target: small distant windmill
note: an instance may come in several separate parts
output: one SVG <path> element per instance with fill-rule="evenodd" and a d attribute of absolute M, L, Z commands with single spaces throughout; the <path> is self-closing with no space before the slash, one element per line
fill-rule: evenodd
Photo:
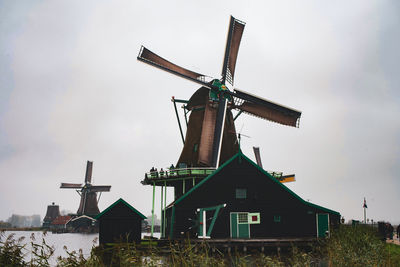
<path fill-rule="evenodd" d="M 101 197 L 97 198 L 97 192 L 109 192 L 111 187 L 110 185 L 102 185 L 96 186 L 91 184 L 92 174 L 93 162 L 87 161 L 86 173 L 85 177 L 84 184 L 65 183 L 61 183 L 60 188 L 65 189 L 79 189 L 81 190 L 76 190 L 81 197 L 80 204 L 77 213 L 79 215 L 96 215 L 100 213 L 98 206 L 98 202 Z"/>

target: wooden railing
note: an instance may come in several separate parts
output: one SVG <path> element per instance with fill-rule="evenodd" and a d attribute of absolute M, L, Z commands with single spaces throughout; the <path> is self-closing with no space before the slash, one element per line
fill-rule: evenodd
<path fill-rule="evenodd" d="M 190 176 L 188 177 L 194 176 L 192 177 L 199 176 L 207 176 L 211 174 L 215 171 L 215 168 L 182 168 L 178 169 L 172 169 L 156 171 L 153 171 L 145 173 L 145 179 L 153 179 L 172 178 L 185 177 Z"/>

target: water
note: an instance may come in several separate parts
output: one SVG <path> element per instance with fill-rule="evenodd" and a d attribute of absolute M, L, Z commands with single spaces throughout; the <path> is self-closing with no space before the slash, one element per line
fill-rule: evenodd
<path fill-rule="evenodd" d="M 31 257 L 31 235 L 34 234 L 35 239 L 32 243 L 38 244 L 42 244 L 42 239 L 44 238 L 47 245 L 51 246 L 55 249 L 54 254 L 50 260 L 50 264 L 53 266 L 56 265 L 56 260 L 59 256 L 63 257 L 67 257 L 68 255 L 64 249 L 64 246 L 66 246 L 69 252 L 75 251 L 79 253 L 79 249 L 82 249 L 83 255 L 87 258 L 90 254 L 92 247 L 98 245 L 98 233 L 91 234 L 73 233 L 54 234 L 48 231 L 44 236 L 43 232 L 37 231 L 5 231 L 5 237 L 7 237 L 11 234 L 15 234 L 14 239 L 18 239 L 21 237 L 26 237 L 20 244 L 26 244 L 26 249 L 25 261 L 30 261 Z"/>
<path fill-rule="evenodd" d="M 82 252 L 85 258 L 89 258 L 91 250 L 94 246 L 98 246 L 98 240 L 99 234 L 97 233 L 92 234 L 76 233 L 70 233 L 54 234 L 48 231 L 45 235 L 40 231 L 5 231 L 5 237 L 1 239 L 2 241 L 11 234 L 15 234 L 14 239 L 16 240 L 20 238 L 20 237 L 24 237 L 24 239 L 21 243 L 21 245 L 26 244 L 26 249 L 25 261 L 30 261 L 31 257 L 31 235 L 34 234 L 35 239 L 33 242 L 36 244 L 42 244 L 42 239 L 44 238 L 47 245 L 51 246 L 55 249 L 54 254 L 50 260 L 50 264 L 55 267 L 57 260 L 59 256 L 63 257 L 67 257 L 68 255 L 64 249 L 64 246 L 66 246 L 69 252 L 75 251 L 78 253 L 81 248 Z M 160 233 L 154 233 L 154 237 L 160 238 Z M 144 235 L 150 236 L 150 233 L 142 233 L 142 239 Z"/>

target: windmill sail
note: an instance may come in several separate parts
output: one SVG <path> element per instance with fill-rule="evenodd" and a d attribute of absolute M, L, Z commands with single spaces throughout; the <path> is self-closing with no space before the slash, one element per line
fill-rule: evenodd
<path fill-rule="evenodd" d="M 261 160 L 260 151 L 259 147 L 253 147 L 254 152 L 257 164 L 259 166 L 262 168 L 263 168 L 263 166 Z"/>
<path fill-rule="evenodd" d="M 199 163 L 204 164 L 202 165 L 212 166 L 212 159 L 213 145 L 215 130 L 215 124 L 217 113 L 217 109 L 212 107 L 210 103 L 207 103 L 205 106 L 204 116 L 202 126 L 201 136 L 199 148 Z"/>
<path fill-rule="evenodd" d="M 75 189 L 82 188 L 82 184 L 68 183 L 61 183 L 60 189 L 61 188 L 68 188 Z"/>
<path fill-rule="evenodd" d="M 153 52 L 142 46 L 137 59 L 141 61 L 163 70 L 195 82 L 207 87 L 210 87 L 210 84 L 206 82 L 206 76 L 199 73 L 194 72 L 179 66 L 159 56 Z"/>
<path fill-rule="evenodd" d="M 91 183 L 92 176 L 93 162 L 89 161 L 87 161 L 87 164 L 85 178 L 85 183 Z"/>
<path fill-rule="evenodd" d="M 240 44 L 245 25 L 245 23 L 238 20 L 231 16 L 230 23 L 225 51 L 224 61 L 223 65 L 222 74 L 222 82 L 224 83 L 226 81 L 233 85 L 236 62 Z"/>
<path fill-rule="evenodd" d="M 233 94 L 235 97 L 235 108 L 236 108 L 246 113 L 268 120 L 285 125 L 294 127 L 298 127 L 301 115 L 301 112 L 284 106 L 262 98 L 258 97 L 246 92 L 236 89 Z"/>
<path fill-rule="evenodd" d="M 111 186 L 105 185 L 101 185 L 97 186 L 91 186 L 90 189 L 91 192 L 109 192 L 111 188 Z"/>

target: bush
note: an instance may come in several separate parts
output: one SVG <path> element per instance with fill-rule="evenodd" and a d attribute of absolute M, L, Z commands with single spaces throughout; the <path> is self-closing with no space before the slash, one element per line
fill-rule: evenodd
<path fill-rule="evenodd" d="M 327 241 L 325 247 L 329 263 L 334 266 L 383 266 L 387 261 L 387 255 L 385 247 L 385 243 L 380 240 L 376 229 L 369 226 L 361 225 L 354 226 L 342 225 L 335 231 L 333 231 L 332 235 Z"/>

